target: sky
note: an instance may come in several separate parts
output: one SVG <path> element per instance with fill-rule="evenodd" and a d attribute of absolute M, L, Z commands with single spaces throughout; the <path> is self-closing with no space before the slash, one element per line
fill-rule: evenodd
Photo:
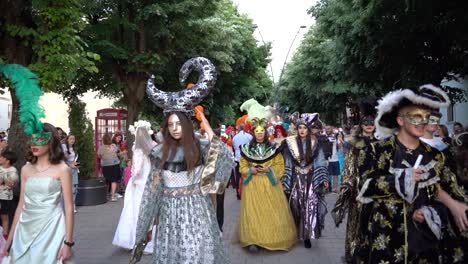
<path fill-rule="evenodd" d="M 254 22 L 258 27 L 254 34 L 255 38 L 259 41 L 260 46 L 262 43 L 261 35 L 265 42 L 272 42 L 272 59 L 271 66 L 273 69 L 273 78 L 275 82 L 279 81 L 280 74 L 289 48 L 300 26 L 304 25 L 308 27 L 300 30 L 298 35 L 293 44 L 290 52 L 287 61 L 291 59 L 295 49 L 299 46 L 304 34 L 314 22 L 313 18 L 307 14 L 307 10 L 315 4 L 318 0 L 233 0 L 241 14 L 246 14 L 253 19 Z M 270 66 L 268 70 L 270 73 Z"/>

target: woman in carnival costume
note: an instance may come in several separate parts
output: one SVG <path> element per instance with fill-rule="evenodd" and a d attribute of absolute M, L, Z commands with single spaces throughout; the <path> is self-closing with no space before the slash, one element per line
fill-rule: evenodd
<path fill-rule="evenodd" d="M 448 106 L 450 102 L 447 95 L 439 88 L 429 85 L 425 85 L 413 90 L 404 89 L 391 92 L 380 99 L 377 107 L 376 130 L 375 136 L 380 140 L 361 150 L 358 159 L 360 180 L 358 184 L 360 190 L 356 199 L 370 210 L 361 220 L 361 224 L 365 225 L 364 239 L 361 243 L 362 254 L 358 257 L 358 263 L 439 263 L 440 246 L 447 217 L 446 209 L 438 200 L 448 207 L 454 202 L 445 192 L 457 184 L 451 181 L 445 171 L 446 165 L 444 155 L 434 148 L 420 141 L 432 110 Z"/>
<path fill-rule="evenodd" d="M 300 114 L 296 112 L 290 116 L 291 122 L 295 125 L 297 132 L 295 136 L 286 137 L 284 144 L 285 172 L 282 181 L 286 193 L 289 197 L 289 201 L 298 231 L 299 239 L 303 241 L 306 248 L 311 248 L 311 240 L 319 238 L 324 227 L 324 218 L 327 211 L 325 202 L 322 195 L 328 188 L 329 184 L 326 163 L 323 152 L 318 143 L 317 139 L 311 133 L 310 128 L 319 116 L 316 112 L 312 114 L 308 113 Z"/>
<path fill-rule="evenodd" d="M 157 221 L 157 230 L 154 240 L 155 245 L 151 264 L 182 264 L 187 263 L 208 264 L 229 263 L 228 257 L 216 219 L 215 206 L 213 202 L 217 193 L 222 193 L 228 181 L 233 163 L 233 159 L 229 151 L 219 138 L 215 136 L 203 113 L 197 112 L 203 122 L 209 139 L 200 139 L 195 135 L 189 115 L 195 105 L 208 95 L 214 86 L 216 79 L 216 71 L 212 63 L 207 58 L 197 57 L 186 62 L 181 69 L 180 74 L 182 84 L 193 69 L 200 73 L 198 81 L 192 88 L 178 92 L 166 93 L 156 88 L 151 78 L 148 82 L 147 91 L 150 99 L 158 106 L 164 109 L 165 117 L 163 124 L 164 141 L 152 150 L 152 171 L 146 183 L 139 214 L 136 235 L 136 243 L 130 263 L 139 261 L 152 227 Z"/>
<path fill-rule="evenodd" d="M 135 242 L 135 234 L 139 210 L 146 182 L 151 172 L 151 164 L 150 157 L 151 151 L 156 144 L 152 140 L 150 136 L 153 132 L 151 129 L 151 125 L 148 121 L 142 120 L 138 120 L 134 125 L 129 127 L 129 130 L 135 138 L 133 149 L 131 176 L 126 188 L 124 200 L 124 206 L 114 237 L 112 244 L 121 247 L 128 249 L 133 249 Z M 152 253 L 154 245 L 152 239 L 146 246 L 143 253 Z"/>
<path fill-rule="evenodd" d="M 240 172 L 243 176 L 243 186 L 240 210 L 240 242 L 242 247 L 249 247 L 250 252 L 257 252 L 260 247 L 269 250 L 288 250 L 296 243 L 296 230 L 290 208 L 289 207 L 280 180 L 284 172 L 284 160 L 276 145 L 268 140 L 268 135 L 266 134 L 267 112 L 263 106 L 253 99 L 250 99 L 241 106 L 241 110 L 246 110 L 254 131 L 254 137 L 250 144 L 246 144 L 241 146 Z"/>
<path fill-rule="evenodd" d="M 340 188 L 340 193 L 338 198 L 332 211 L 332 217 L 334 218 L 337 228 L 343 220 L 346 213 L 348 213 L 346 229 L 345 254 L 345 259 L 346 263 L 355 263 L 356 255 L 358 254 L 360 244 L 359 239 L 362 234 L 362 230 L 360 230 L 360 220 L 362 205 L 355 200 L 359 191 L 357 184 L 359 181 L 359 176 L 357 171 L 359 165 L 358 160 L 359 152 L 371 143 L 376 141 L 373 135 L 375 131 L 375 127 L 374 123 L 375 117 L 375 108 L 376 102 L 373 100 L 362 100 L 359 104 L 361 116 L 358 129 L 348 142 L 349 146 L 345 159 L 345 164 L 343 172 L 343 182 Z"/>
<path fill-rule="evenodd" d="M 71 248 L 74 244 L 73 237 L 74 209 L 72 191 L 72 176 L 68 167 L 64 161 L 64 154 L 62 150 L 59 136 L 55 127 L 47 123 L 41 123 L 40 119 L 44 117 L 44 111 L 38 103 L 42 92 L 39 87 L 37 77 L 26 68 L 19 65 L 0 65 L 0 72 L 12 82 L 20 102 L 20 121 L 24 127 L 26 133 L 30 138 L 30 151 L 28 157 L 29 162 L 21 168 L 21 189 L 19 201 L 3 255 L 2 263 L 13 263 L 17 264 L 26 263 L 70 263 L 71 253 Z M 63 202 L 64 208 L 59 205 Z"/>

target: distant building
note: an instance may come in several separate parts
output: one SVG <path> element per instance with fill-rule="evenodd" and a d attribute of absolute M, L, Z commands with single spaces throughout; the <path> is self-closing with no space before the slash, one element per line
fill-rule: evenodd
<path fill-rule="evenodd" d="M 468 102 L 461 103 L 451 104 L 448 108 L 440 109 L 443 116 L 440 123 L 446 125 L 452 135 L 453 131 L 453 124 L 456 122 L 461 122 L 466 129 L 468 125 Z M 462 89 L 468 92 L 468 79 L 464 79 L 459 81 L 454 80 L 446 81 L 442 81 L 441 84 L 443 86 L 457 88 Z"/>
<path fill-rule="evenodd" d="M 10 123 L 12 115 L 12 102 L 10 93 L 8 89 L 9 88 L 0 88 L 0 92 L 3 94 L 0 94 L 0 131 L 5 131 L 10 127 Z"/>

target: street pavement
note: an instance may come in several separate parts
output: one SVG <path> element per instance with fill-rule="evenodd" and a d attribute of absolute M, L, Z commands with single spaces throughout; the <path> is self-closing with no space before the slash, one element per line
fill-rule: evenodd
<path fill-rule="evenodd" d="M 240 247 L 237 234 L 237 229 L 240 201 L 237 200 L 233 189 L 227 189 L 225 197 L 225 208 L 224 239 L 229 251 L 232 264 L 312 264 L 316 263 L 331 264 L 342 263 L 341 257 L 344 253 L 345 223 L 336 229 L 329 213 L 326 217 L 326 223 L 323 235 L 319 240 L 312 241 L 312 249 L 305 249 L 302 243 L 298 243 L 288 252 L 273 252 L 263 251 L 253 254 Z M 78 212 L 75 216 L 75 230 L 74 234 L 76 243 L 74 250 L 74 263 L 85 264 L 127 264 L 130 256 L 130 251 L 112 245 L 112 241 L 123 205 L 123 199 L 119 199 L 118 202 L 109 202 L 103 205 L 79 207 Z M 337 199 L 337 194 L 331 193 L 326 196 L 329 212 Z M 143 256 L 141 264 L 150 264 L 151 256 Z"/>

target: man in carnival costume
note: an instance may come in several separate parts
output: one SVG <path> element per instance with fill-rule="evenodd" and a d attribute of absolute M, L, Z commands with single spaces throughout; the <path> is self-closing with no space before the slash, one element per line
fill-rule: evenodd
<path fill-rule="evenodd" d="M 358 185 L 360 189 L 357 200 L 370 208 L 366 220 L 361 219 L 361 224 L 366 225 L 365 237 L 361 245 L 365 253 L 356 262 L 363 263 L 438 263 L 439 258 L 437 250 L 442 238 L 442 227 L 446 218 L 445 208 L 435 199 L 446 200 L 445 193 L 441 189 L 444 185 L 444 156 L 436 149 L 420 141 L 420 137 L 424 135 L 424 131 L 427 124 L 432 110 L 448 106 L 450 102 L 447 95 L 440 89 L 431 85 L 425 85 L 413 90 L 405 89 L 391 92 L 383 97 L 379 102 L 377 107 L 376 130 L 376 137 L 381 140 L 360 151 L 358 159 L 360 180 Z"/>
<path fill-rule="evenodd" d="M 222 235 L 216 220 L 215 205 L 216 194 L 224 192 L 233 163 L 232 155 L 224 144 L 214 133 L 202 112 L 198 110 L 197 115 L 202 121 L 208 135 L 208 139 L 200 139 L 195 135 L 190 117 L 193 112 L 193 108 L 213 89 L 216 79 L 216 71 L 212 63 L 207 58 L 197 57 L 186 62 L 181 69 L 180 78 L 182 85 L 192 70 L 196 70 L 199 74 L 198 82 L 191 88 L 179 92 L 167 93 L 156 88 L 151 78 L 148 82 L 147 91 L 150 99 L 158 106 L 164 109 L 165 119 L 162 126 L 164 135 L 162 143 L 152 149 L 152 172 L 146 183 L 140 208 L 136 233 L 136 243 L 130 263 L 136 263 L 139 259 L 151 233 L 151 227 L 157 222 L 154 252 L 151 263 L 182 264 L 187 263 L 208 264 L 229 263 L 228 255 L 222 240 Z"/>
<path fill-rule="evenodd" d="M 360 242 L 359 238 L 363 235 L 363 230 L 360 230 L 360 221 L 362 205 L 356 201 L 358 190 L 359 175 L 357 171 L 358 169 L 358 157 L 360 151 L 376 140 L 373 135 L 375 131 L 374 118 L 375 120 L 375 109 L 376 101 L 371 99 L 359 101 L 359 105 L 361 117 L 358 129 L 348 142 L 350 146 L 345 158 L 345 164 L 343 172 L 343 182 L 341 187 L 339 196 L 332 211 L 332 217 L 334 218 L 337 228 L 343 220 L 346 213 L 348 213 L 346 230 L 345 253 L 345 261 L 348 263 L 355 263 L 356 256 L 359 251 Z"/>
<path fill-rule="evenodd" d="M 266 127 L 268 114 L 264 106 L 260 105 L 256 100 L 250 99 L 241 106 L 241 110 L 248 111 L 248 115 L 254 131 L 254 138 L 250 143 L 241 146 L 240 172 L 244 177 L 240 213 L 240 242 L 242 247 L 247 247 L 252 252 L 257 252 L 260 247 L 269 250 L 289 250 L 294 244 L 296 240 L 296 229 L 294 225 L 294 221 L 283 190 L 280 180 L 284 172 L 284 161 L 282 155 L 278 151 L 278 146 L 268 140 L 268 136 L 266 132 Z"/>
<path fill-rule="evenodd" d="M 324 218 L 327 211 L 325 202 L 322 195 L 328 188 L 329 184 L 325 158 L 316 138 L 311 133 L 310 128 L 319 116 L 316 112 L 312 114 L 308 113 L 300 114 L 296 112 L 290 118 L 297 130 L 297 135 L 288 137 L 283 142 L 284 149 L 285 171 L 282 181 L 286 193 L 289 197 L 289 201 L 298 231 L 299 239 L 303 241 L 306 248 L 311 248 L 311 239 L 317 239 L 321 236 L 321 232 L 324 227 Z"/>
<path fill-rule="evenodd" d="M 441 185 L 442 189 L 439 192 L 439 199 L 449 210 L 451 214 L 445 220 L 446 224 L 442 231 L 443 233 L 443 240 L 440 246 L 442 252 L 441 257 L 443 263 L 468 263 L 468 255 L 465 250 L 468 246 L 468 207 L 467 205 L 468 199 L 466 191 L 461 188 L 456 176 L 457 170 L 457 164 L 447 144 L 443 142 L 440 137 L 433 137 L 442 116 L 438 110 L 432 110 L 424 134 L 425 135 L 419 139 L 442 152 L 445 156 L 445 162 L 444 171 L 441 178 Z"/>

